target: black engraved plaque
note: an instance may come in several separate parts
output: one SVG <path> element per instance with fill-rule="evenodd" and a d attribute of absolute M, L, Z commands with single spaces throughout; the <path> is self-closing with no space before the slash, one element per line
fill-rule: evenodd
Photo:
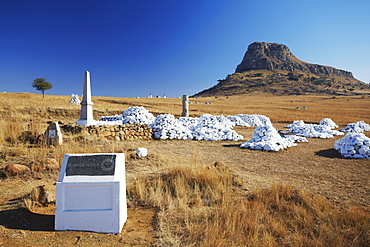
<path fill-rule="evenodd" d="M 86 155 L 82 156 L 70 156 L 67 163 L 66 172 L 66 176 L 109 176 L 114 175 L 115 169 L 115 165 L 116 155 Z"/>

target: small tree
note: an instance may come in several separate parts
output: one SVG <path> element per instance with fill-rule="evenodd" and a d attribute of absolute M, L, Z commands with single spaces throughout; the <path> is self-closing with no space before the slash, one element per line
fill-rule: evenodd
<path fill-rule="evenodd" d="M 32 84 L 32 88 L 33 87 L 37 90 L 42 92 L 43 98 L 44 96 L 44 92 L 47 90 L 51 89 L 52 87 L 51 83 L 47 82 L 45 78 L 38 78 L 34 79 L 34 80 Z"/>

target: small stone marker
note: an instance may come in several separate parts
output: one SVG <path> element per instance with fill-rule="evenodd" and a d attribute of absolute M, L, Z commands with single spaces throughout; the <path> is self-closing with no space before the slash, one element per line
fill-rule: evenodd
<path fill-rule="evenodd" d="M 61 145 L 63 142 L 63 140 L 60 128 L 58 122 L 51 122 L 44 133 L 44 139 L 47 145 L 54 145 L 52 146 Z"/>
<path fill-rule="evenodd" d="M 188 107 L 189 101 L 189 96 L 187 95 L 183 95 L 182 104 L 182 117 L 189 117 L 189 105 Z"/>
<path fill-rule="evenodd" d="M 140 157 L 146 157 L 148 153 L 148 150 L 145 148 L 137 148 L 136 151 L 137 156 Z"/>
<path fill-rule="evenodd" d="M 122 153 L 101 153 L 97 154 L 65 154 L 58 181 L 56 185 L 56 203 L 55 230 L 70 230 L 89 231 L 107 233 L 120 233 L 127 218 L 126 188 L 125 175 L 125 155 Z"/>

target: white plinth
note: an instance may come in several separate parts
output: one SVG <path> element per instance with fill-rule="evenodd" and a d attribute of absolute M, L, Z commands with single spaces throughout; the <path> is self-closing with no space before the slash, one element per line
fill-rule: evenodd
<path fill-rule="evenodd" d="M 77 121 L 76 125 L 83 125 L 88 126 L 97 124 L 96 123 L 96 121 L 95 120 L 91 120 L 81 119 Z"/>
<path fill-rule="evenodd" d="M 123 153 L 115 153 L 113 154 L 66 154 L 64 158 L 60 174 L 59 179 L 56 185 L 56 205 L 55 230 L 68 230 L 89 231 L 107 233 L 120 233 L 127 218 L 126 188 L 125 177 L 125 158 Z M 100 157 L 110 157 L 114 157 L 116 164 L 112 166 L 112 158 L 108 162 Z M 110 169 L 114 169 L 114 174 L 108 174 Z M 73 161 L 69 162 L 70 157 L 74 157 Z M 104 174 L 99 174 L 101 170 Z M 90 161 L 96 160 L 95 163 Z"/>

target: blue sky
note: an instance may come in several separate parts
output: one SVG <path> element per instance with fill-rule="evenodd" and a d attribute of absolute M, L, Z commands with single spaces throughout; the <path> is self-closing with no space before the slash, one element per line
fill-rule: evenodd
<path fill-rule="evenodd" d="M 218 79 L 223 79 L 234 72 L 236 67 L 241 61 L 250 43 L 257 41 L 273 42 L 287 45 L 296 57 L 307 62 L 320 64 L 351 71 L 356 78 L 365 82 L 370 82 L 370 0 L 312 0 L 308 1 L 286 0 L 202 0 L 61 0 L 0 0 L 0 92 L 27 92 L 40 93 L 30 86 L 35 78 L 45 77 L 54 87 L 45 94 L 61 95 L 82 94 L 84 71 L 89 70 L 91 74 L 92 95 L 123 97 L 144 97 L 150 94 L 171 97 L 176 97 L 186 94 L 191 95 L 215 85 Z"/>

